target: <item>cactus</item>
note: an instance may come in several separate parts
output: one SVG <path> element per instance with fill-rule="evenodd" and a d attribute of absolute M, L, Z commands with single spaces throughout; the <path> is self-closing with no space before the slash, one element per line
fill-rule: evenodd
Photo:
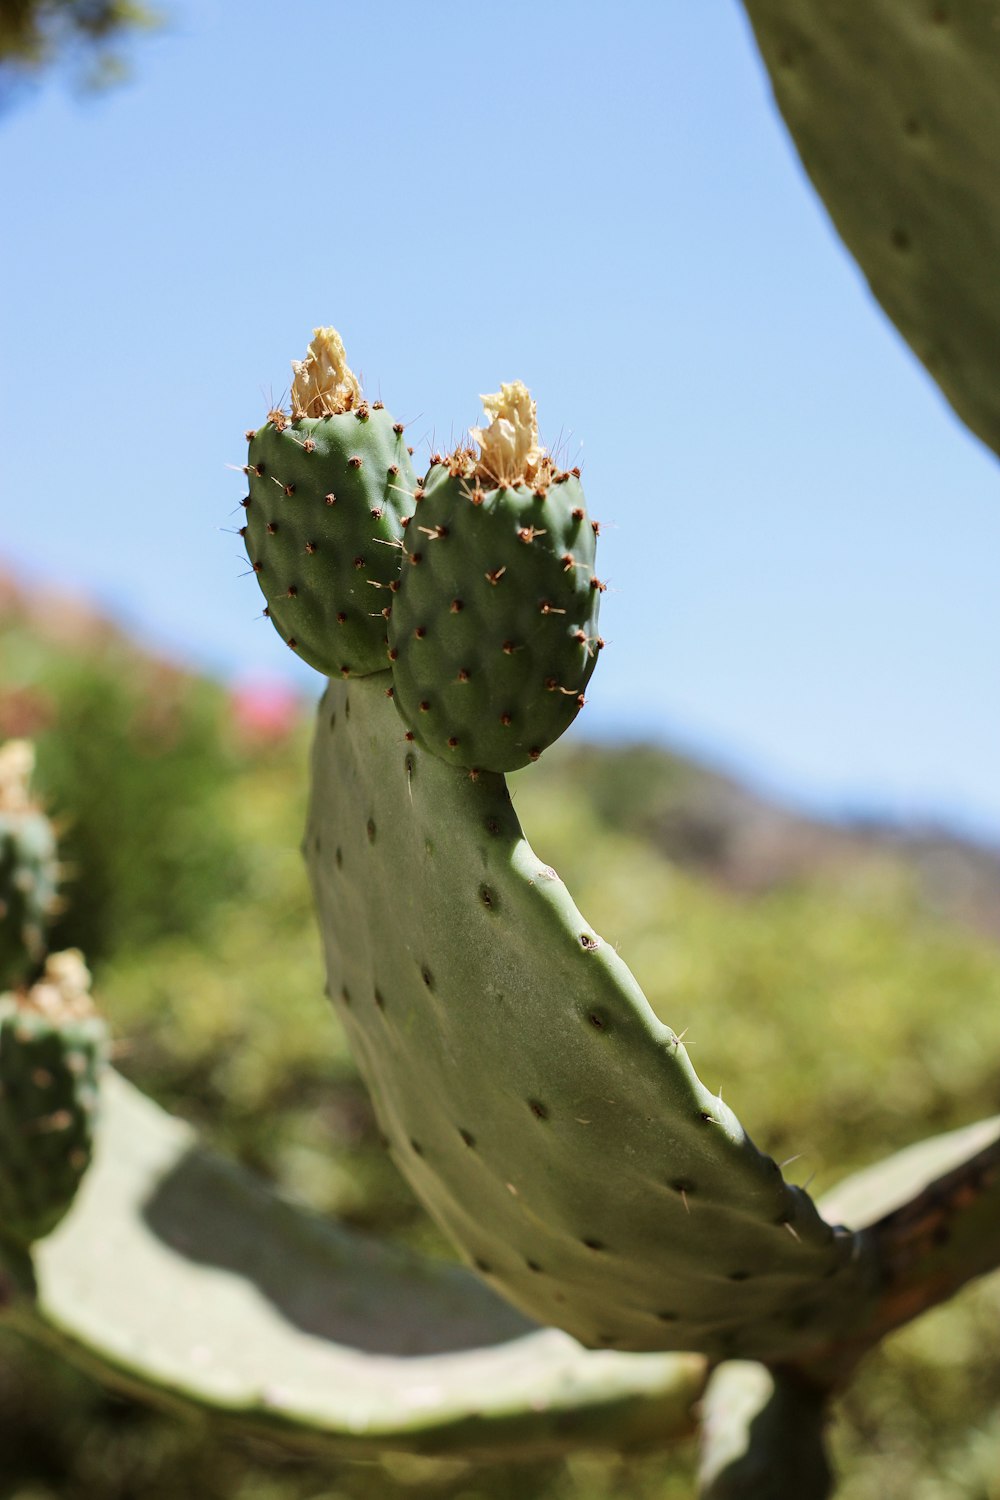
<path fill-rule="evenodd" d="M 604 586 L 593 571 L 597 525 L 588 518 L 578 470 L 561 472 L 539 446 L 535 405 L 519 381 L 483 399 L 491 425 L 472 431 L 481 452 L 462 446 L 445 460 L 435 460 L 416 495 L 418 507 L 406 530 L 406 561 L 388 627 L 396 704 L 416 742 L 456 766 L 501 772 L 527 765 L 562 734 L 584 704 L 584 692 L 603 642 L 597 634 L 598 603 Z"/>
<path fill-rule="evenodd" d="M 391 587 L 398 578 L 403 519 L 413 511 L 416 482 L 401 423 L 395 422 L 381 402 L 367 403 L 347 363 L 342 343 L 334 329 L 318 328 L 305 360 L 294 362 L 290 414 L 276 408 L 262 427 L 248 432 L 246 522 L 241 530 L 253 570 L 267 601 L 265 612 L 288 646 L 321 673 L 357 676 L 385 669 L 386 629 Z"/>
<path fill-rule="evenodd" d="M 26 741 L 10 741 L 0 751 L 0 992 L 21 983 L 37 972 L 46 951 L 46 930 L 56 907 L 59 872 L 54 831 L 47 817 L 31 796 L 29 783 L 34 764 L 34 751 Z"/>
<path fill-rule="evenodd" d="M 790 1354 L 818 1342 L 864 1301 L 872 1271 L 865 1244 L 823 1222 L 805 1193 L 785 1184 L 775 1162 L 758 1152 L 724 1103 L 701 1085 L 677 1036 L 656 1020 L 623 962 L 587 925 L 558 879 L 526 845 L 500 776 L 469 777 L 403 741 L 381 680 L 329 686 L 319 712 L 313 763 L 313 796 L 305 846 L 326 950 L 329 992 L 338 1008 L 398 1163 L 414 1190 L 472 1264 L 529 1315 L 566 1329 L 587 1345 L 639 1350 L 696 1349 L 714 1356 Z"/>
<path fill-rule="evenodd" d="M 172 1410 L 211 1415 L 223 1429 L 271 1438 L 296 1451 L 359 1459 L 387 1451 L 498 1458 L 511 1448 L 526 1456 L 545 1456 L 589 1446 L 638 1446 L 686 1435 L 694 1429 L 693 1408 L 705 1384 L 705 1361 L 691 1356 L 588 1353 L 564 1335 L 529 1324 L 466 1271 L 319 1219 L 203 1147 L 192 1128 L 173 1119 L 108 1069 L 94 1161 L 72 1213 L 34 1251 L 35 1286 L 0 1309 L 0 1322 L 58 1351 L 111 1386 Z"/>
<path fill-rule="evenodd" d="M 348 1032 L 396 1163 L 468 1264 L 436 1264 L 319 1221 L 215 1157 L 108 1070 L 94 1162 L 70 1206 L 88 1152 L 101 1039 L 67 998 L 74 972 L 54 966 L 40 985 L 4 1001 L 0 1027 L 0 1310 L 5 1321 L 125 1390 L 302 1448 L 364 1457 L 385 1449 L 482 1457 L 559 1452 L 583 1442 L 626 1445 L 687 1435 L 703 1394 L 703 1497 L 823 1497 L 832 1483 L 822 1435 L 832 1399 L 880 1339 L 1000 1263 L 1000 1118 L 912 1148 L 848 1181 L 818 1206 L 758 1150 L 727 1106 L 698 1081 L 679 1036 L 655 1018 L 624 963 L 599 938 L 522 836 L 501 773 L 535 757 L 572 722 L 596 659 L 599 580 L 578 474 L 561 475 L 540 450 L 529 393 L 515 385 L 486 400 L 491 423 L 416 484 L 399 424 L 363 400 L 333 330 L 320 330 L 295 373 L 291 404 L 249 435 L 246 545 L 275 626 L 301 656 L 332 678 L 317 724 L 306 852 L 323 936 L 330 993 Z M 1000 450 L 1000 398 L 990 360 L 1000 313 L 987 276 L 1000 223 L 981 186 L 999 68 L 985 0 L 966 7 L 745 0 L 805 160 L 886 307 L 975 431 Z M 40 962 L 56 873 L 51 842 L 31 864 L 19 839 L 32 809 L 22 769 L 1 779 L 0 983 L 20 983 Z"/>
<path fill-rule="evenodd" d="M 1000 389 L 995 352 L 1000 340 L 1000 298 L 995 271 L 1000 245 L 1000 197 L 995 191 L 996 143 L 1000 136 L 1000 51 L 994 5 L 987 0 L 923 0 L 839 0 L 744 0 L 779 106 L 806 169 L 844 241 L 860 265 L 877 299 L 969 428 L 1000 454 Z"/>
<path fill-rule="evenodd" d="M 210 1414 L 223 1429 L 270 1438 L 304 1453 L 363 1459 L 385 1451 L 490 1459 L 549 1456 L 589 1446 L 626 1449 L 676 1441 L 692 1433 L 710 1365 L 698 1355 L 586 1351 L 564 1334 L 538 1328 L 510 1309 L 470 1270 L 429 1259 L 315 1217 L 203 1147 L 191 1127 L 172 1119 L 109 1069 L 104 1076 L 95 1154 L 75 1206 L 53 1233 L 33 1247 L 34 1275 L 16 1246 L 0 1244 L 0 1323 L 51 1348 L 114 1388 L 172 1410 Z M 722 1364 L 710 1388 L 705 1470 L 714 1485 L 735 1484 L 741 1474 L 787 1475 L 797 1453 L 801 1500 L 817 1500 L 826 1490 L 805 1488 L 805 1478 L 825 1471 L 812 1439 L 822 1426 L 826 1402 L 809 1395 L 793 1368 L 775 1373 L 736 1361 Z M 878 1229 L 880 1203 L 896 1212 L 906 1207 L 938 1231 L 945 1226 L 935 1206 L 971 1160 L 999 1159 L 1000 1120 L 993 1119 L 908 1151 L 839 1185 L 833 1200 L 853 1208 L 856 1227 Z M 766 1399 L 774 1387 L 803 1427 L 795 1449 Z"/>
<path fill-rule="evenodd" d="M 89 975 L 79 953 L 72 951 L 49 957 L 42 978 L 29 989 L 0 997 L 0 1237 L 25 1248 L 52 1231 L 71 1205 L 91 1157 L 97 1105 L 99 1075 L 105 1060 L 105 1029 L 94 1008 L 89 991 Z"/>

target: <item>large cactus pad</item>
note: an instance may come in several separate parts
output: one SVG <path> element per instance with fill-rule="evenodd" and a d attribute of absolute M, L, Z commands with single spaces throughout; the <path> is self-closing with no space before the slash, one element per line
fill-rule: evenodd
<path fill-rule="evenodd" d="M 211 1415 L 219 1425 L 280 1440 L 307 1452 L 367 1459 L 387 1450 L 495 1458 L 515 1447 L 522 1456 L 550 1455 L 586 1445 L 626 1447 L 670 1440 L 692 1430 L 692 1405 L 704 1384 L 703 1362 L 696 1357 L 584 1351 L 565 1335 L 528 1324 L 465 1270 L 359 1234 L 284 1201 L 252 1176 L 209 1152 L 187 1125 L 170 1117 L 108 1069 L 94 1161 L 71 1214 L 34 1252 L 38 1294 L 0 1309 L 0 1317 L 116 1387 L 175 1409 Z"/>
<path fill-rule="evenodd" d="M 846 244 L 858 261 L 877 298 L 970 429 L 1000 454 L 1000 382 L 996 352 L 1000 339 L 1000 284 L 995 273 L 1000 246 L 1000 196 L 996 185 L 1000 121 L 1000 33 L 994 0 L 765 0 L 744 0 L 781 109 L 805 167 Z"/>
<path fill-rule="evenodd" d="M 475 1267 L 528 1314 L 565 1329 L 588 1345 L 637 1350 L 696 1349 L 710 1354 L 781 1358 L 816 1343 L 867 1295 L 869 1269 L 863 1241 L 822 1221 L 806 1193 L 785 1183 L 775 1162 L 758 1151 L 727 1107 L 700 1083 L 677 1036 L 656 1019 L 626 966 L 581 917 L 559 879 L 526 844 L 500 775 L 472 779 L 404 741 L 385 677 L 331 685 L 321 705 L 315 743 L 307 854 L 325 943 L 329 990 L 348 1031 L 394 1157 L 415 1191 Z"/>

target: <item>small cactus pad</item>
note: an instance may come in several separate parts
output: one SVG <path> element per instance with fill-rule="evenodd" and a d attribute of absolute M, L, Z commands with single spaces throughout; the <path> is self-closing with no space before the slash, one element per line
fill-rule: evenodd
<path fill-rule="evenodd" d="M 249 435 L 248 482 L 245 523 L 241 530 L 254 573 L 267 601 L 266 612 L 289 648 L 326 675 L 358 676 L 385 669 L 387 615 L 400 572 L 403 518 L 413 511 L 416 480 L 402 428 L 378 402 L 369 407 L 343 357 L 343 346 L 333 329 L 317 329 L 306 361 L 295 362 L 291 415 L 275 410 L 264 425 Z"/>
<path fill-rule="evenodd" d="M 470 1264 L 530 1316 L 563 1328 L 587 1345 L 632 1350 L 679 1349 L 771 1359 L 813 1346 L 867 1302 L 871 1269 L 864 1240 L 823 1222 L 805 1191 L 786 1184 L 775 1162 L 758 1151 L 726 1105 L 701 1085 L 677 1036 L 655 1017 L 625 964 L 582 918 L 558 878 L 525 842 L 501 777 L 486 773 L 474 780 L 402 740 L 384 678 L 331 684 L 319 710 L 306 850 L 325 946 L 329 992 L 344 1023 L 397 1166 Z"/>
<path fill-rule="evenodd" d="M 107 1039 L 103 1022 L 96 1016 L 89 992 L 89 975 L 78 953 L 71 951 L 49 957 L 42 978 L 30 989 L 0 997 L 0 1236 L 23 1247 L 48 1234 L 68 1210 L 90 1160 L 100 1077 Z"/>
<path fill-rule="evenodd" d="M 588 516 L 578 472 L 559 472 L 538 447 L 533 404 L 524 386 L 517 382 L 483 401 L 493 419 L 488 429 L 475 431 L 481 454 L 465 448 L 431 466 L 406 531 L 406 560 L 388 628 L 396 705 L 417 743 L 453 765 L 492 771 L 514 770 L 535 759 L 569 727 L 579 710 L 602 643 L 596 629 L 602 587 L 594 571 L 596 527 Z"/>
<path fill-rule="evenodd" d="M 876 298 L 969 428 L 1000 455 L 1000 281 L 995 273 L 1000 252 L 1000 194 L 997 190 L 997 143 L 1000 138 L 1000 32 L 991 0 L 744 0 L 779 106 L 806 169 L 846 245 L 857 260 Z"/>
<path fill-rule="evenodd" d="M 583 1350 L 564 1334 L 529 1324 L 465 1269 L 378 1241 L 285 1201 L 257 1179 L 207 1150 L 189 1126 L 169 1116 L 108 1068 L 94 1160 L 72 1213 L 34 1252 L 38 1299 L 5 1312 L 6 1321 L 132 1395 L 212 1419 L 224 1430 L 256 1434 L 316 1457 L 371 1458 L 388 1451 L 484 1458 L 550 1456 L 585 1446 L 625 1448 L 683 1437 L 693 1428 L 692 1407 L 705 1385 L 704 1361 L 692 1356 L 631 1356 Z"/>
<path fill-rule="evenodd" d="M 32 799 L 28 783 L 34 766 L 34 751 L 26 741 L 11 741 L 0 749 L 0 992 L 24 981 L 37 971 L 45 954 L 47 926 L 56 902 L 59 872 L 55 835 L 50 821 Z"/>

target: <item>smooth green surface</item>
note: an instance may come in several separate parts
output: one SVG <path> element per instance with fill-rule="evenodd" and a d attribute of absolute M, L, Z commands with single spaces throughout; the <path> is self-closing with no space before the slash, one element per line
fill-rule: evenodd
<path fill-rule="evenodd" d="M 400 574 L 402 518 L 412 512 L 416 481 L 403 429 L 386 410 L 365 405 L 340 414 L 289 421 L 280 430 L 269 420 L 250 437 L 244 539 L 251 565 L 267 602 L 266 611 L 286 645 L 325 675 L 355 675 L 384 670 L 386 663 L 386 619 L 381 612 L 392 604 L 390 585 Z"/>
<path fill-rule="evenodd" d="M 729 1109 L 700 1083 L 676 1034 L 656 1019 L 624 962 L 586 923 L 555 873 L 541 862 L 524 839 L 501 776 L 483 775 L 476 782 L 406 742 L 381 678 L 330 684 L 318 714 L 306 849 L 325 944 L 329 991 L 345 1026 L 395 1160 L 412 1187 L 472 1265 L 529 1315 L 568 1330 L 587 1345 L 781 1357 L 811 1346 L 862 1308 L 868 1291 L 865 1246 L 822 1220 L 803 1190 L 786 1185 L 774 1160 L 759 1153 Z"/>
<path fill-rule="evenodd" d="M 577 715 L 597 660 L 600 591 L 594 568 L 596 536 L 578 477 L 567 475 L 540 494 L 523 485 L 482 490 L 474 480 L 453 476 L 444 464 L 432 467 L 405 537 L 406 558 L 388 629 L 396 704 L 419 743 L 451 764 L 500 772 L 525 766 L 563 734 Z"/>
<path fill-rule="evenodd" d="M 564 1334 L 531 1326 L 461 1267 L 431 1261 L 321 1220 L 279 1198 L 259 1182 L 201 1148 L 192 1129 L 166 1115 L 114 1073 L 107 1074 L 96 1159 L 69 1218 L 35 1250 L 38 1300 L 34 1313 L 19 1304 L 10 1321 L 106 1379 L 144 1398 L 202 1409 L 247 1430 L 267 1431 L 295 1445 L 358 1457 L 386 1450 L 489 1455 L 510 1444 L 527 1457 L 580 1445 L 615 1446 L 668 1440 L 687 1432 L 704 1377 L 701 1360 L 668 1356 L 628 1356 L 584 1351 Z"/>
<path fill-rule="evenodd" d="M 966 423 L 993 451 L 1000 451 L 1000 285 L 996 273 L 1000 247 L 1000 192 L 996 189 L 1000 149 L 1000 10 L 994 0 L 744 0 L 782 113 L 810 178 L 880 303 Z"/>

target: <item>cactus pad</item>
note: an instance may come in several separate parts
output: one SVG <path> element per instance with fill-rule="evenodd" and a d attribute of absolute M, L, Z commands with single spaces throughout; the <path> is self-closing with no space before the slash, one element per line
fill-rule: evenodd
<path fill-rule="evenodd" d="M 388 627 L 396 704 L 416 742 L 453 765 L 492 771 L 513 770 L 530 762 L 563 733 L 579 711 L 601 644 L 596 625 L 602 584 L 594 572 L 596 528 L 588 516 L 578 472 L 559 472 L 537 448 L 533 403 L 519 383 L 484 401 L 495 420 L 479 434 L 481 454 L 465 448 L 431 467 L 406 530 L 406 559 Z M 496 429 L 513 429 L 511 420 L 526 403 L 530 420 L 513 431 L 529 433 L 519 450 L 497 452 Z"/>
<path fill-rule="evenodd" d="M 865 1302 L 871 1270 L 863 1241 L 822 1221 L 806 1193 L 785 1183 L 775 1162 L 758 1151 L 728 1108 L 700 1083 L 677 1036 L 656 1019 L 626 966 L 583 920 L 561 883 L 523 839 L 502 778 L 488 773 L 475 780 L 404 742 L 382 678 L 330 686 L 319 711 L 306 851 L 325 944 L 329 991 L 347 1030 L 395 1160 L 417 1194 L 474 1266 L 528 1315 L 571 1331 L 584 1344 L 634 1350 L 693 1349 L 715 1356 L 782 1358 L 815 1342 Z"/>
<path fill-rule="evenodd" d="M 5 1310 L 5 1321 L 117 1388 L 176 1410 L 211 1414 L 218 1425 L 275 1439 L 306 1453 L 362 1458 L 389 1451 L 499 1458 L 510 1445 L 522 1456 L 548 1456 L 587 1445 L 624 1447 L 681 1437 L 693 1429 L 692 1407 L 704 1386 L 704 1362 L 690 1356 L 630 1356 L 583 1350 L 565 1335 L 528 1324 L 465 1270 L 368 1237 L 299 1208 L 203 1147 L 191 1127 L 171 1118 L 109 1069 L 104 1081 L 95 1159 L 71 1214 L 34 1252 L 38 1299 Z"/>
<path fill-rule="evenodd" d="M 29 990 L 0 997 L 0 1236 L 24 1247 L 50 1232 L 68 1210 L 90 1160 L 97 1105 L 99 1076 L 104 1061 L 106 1038 L 104 1025 L 95 1013 L 89 994 L 89 976 L 78 953 L 70 952 L 50 956 L 42 979 Z"/>
<path fill-rule="evenodd" d="M 1000 284 L 995 273 L 1000 247 L 1000 196 L 996 189 L 996 144 L 1000 136 L 1000 39 L 993 0 L 840 0 L 744 0 L 779 106 L 806 169 L 850 252 L 855 256 L 877 299 L 970 429 L 1000 454 L 1000 381 L 995 353 L 1000 341 Z"/>
<path fill-rule="evenodd" d="M 47 926 L 56 901 L 59 871 L 55 836 L 51 823 L 30 796 L 29 782 L 34 763 L 33 749 L 26 741 L 11 741 L 0 750 L 0 992 L 31 977 L 45 955 Z"/>
<path fill-rule="evenodd" d="M 343 347 L 333 329 L 317 329 L 307 360 L 295 364 L 291 415 L 277 410 L 249 437 L 247 517 L 241 532 L 255 574 L 267 601 L 266 613 L 288 646 L 323 674 L 353 676 L 385 669 L 387 613 L 400 569 L 402 521 L 413 510 L 416 481 L 402 428 L 379 403 L 368 406 L 343 359 Z"/>

